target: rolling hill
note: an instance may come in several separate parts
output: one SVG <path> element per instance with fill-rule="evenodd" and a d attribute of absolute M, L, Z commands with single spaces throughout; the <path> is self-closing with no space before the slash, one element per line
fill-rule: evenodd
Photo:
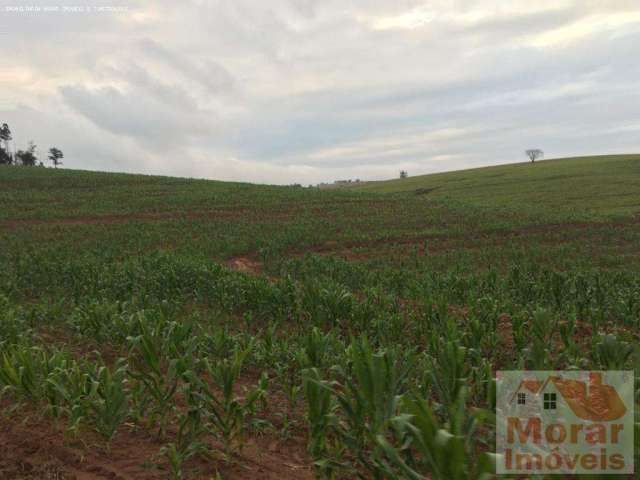
<path fill-rule="evenodd" d="M 416 192 L 438 200 L 453 199 L 464 203 L 493 208 L 508 208 L 523 211 L 540 211 L 550 213 L 574 213 L 608 217 L 622 215 L 630 215 L 640 212 L 640 154 L 565 158 L 488 167 L 411 177 L 404 179 L 364 183 L 350 188 L 357 191 L 382 193 L 399 192 Z"/>
<path fill-rule="evenodd" d="M 553 160 L 452 172 L 329 190 L 29 167 L 0 166 L 0 405 L 4 411 L 0 433 L 0 478 L 240 479 L 405 478 L 440 480 L 490 478 L 496 434 L 494 395 L 498 370 L 632 370 L 640 364 L 640 221 L 640 155 Z"/>

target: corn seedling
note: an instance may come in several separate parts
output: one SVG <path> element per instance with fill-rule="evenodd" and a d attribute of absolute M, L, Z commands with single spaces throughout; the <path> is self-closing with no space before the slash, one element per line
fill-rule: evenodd
<path fill-rule="evenodd" d="M 465 419 L 464 392 L 461 390 L 461 397 L 455 401 L 460 408 L 452 407 L 458 411 L 458 419 L 447 427 L 440 425 L 435 415 L 424 400 L 416 398 L 405 398 L 402 404 L 403 414 L 393 419 L 394 428 L 404 436 L 406 449 L 402 450 L 395 448 L 382 436 L 378 436 L 376 440 L 388 461 L 385 466 L 394 465 L 397 469 L 391 478 L 409 478 L 413 480 L 424 480 L 428 478 L 435 480 L 458 480 L 487 479 L 492 478 L 492 463 L 483 453 L 477 461 L 474 454 L 471 441 L 473 429 L 463 429 L 472 419 Z M 387 473 L 393 472 L 387 469 Z"/>
<path fill-rule="evenodd" d="M 52 409 L 58 409 L 68 417 L 67 433 L 77 434 L 82 423 L 86 420 L 90 407 L 90 399 L 96 395 L 96 389 L 98 385 L 93 379 L 97 376 L 98 365 L 83 364 L 73 361 L 65 368 L 58 368 L 46 379 L 47 387 L 51 399 L 50 404 Z"/>
<path fill-rule="evenodd" d="M 117 429 L 126 419 L 129 415 L 129 400 L 127 392 L 127 365 L 122 361 L 118 361 L 112 372 L 106 365 L 99 367 L 93 379 L 92 394 L 89 399 L 90 416 L 97 432 L 109 440 L 112 439 Z"/>
<path fill-rule="evenodd" d="M 179 427 L 175 442 L 170 443 L 163 447 L 159 453 L 166 456 L 170 465 L 173 480 L 179 480 L 183 478 L 183 468 L 184 462 L 196 455 L 208 452 L 208 446 L 200 440 L 205 432 L 199 408 L 190 408 L 186 411 L 181 413 L 178 417 Z"/>
<path fill-rule="evenodd" d="M 160 438 L 164 438 L 171 413 L 175 410 L 175 395 L 178 389 L 180 380 L 193 365 L 193 353 L 196 347 L 195 340 L 190 334 L 190 328 L 178 326 L 174 321 L 164 325 L 157 325 L 152 329 L 139 319 L 139 327 L 141 334 L 129 340 L 131 347 L 129 359 L 130 363 L 129 374 L 135 381 L 133 398 L 138 417 L 142 417 L 149 413 L 148 421 L 153 425 L 157 424 L 159 429 L 158 434 Z"/>
<path fill-rule="evenodd" d="M 308 451 L 313 459 L 318 475 L 331 480 L 335 477 L 335 469 L 341 467 L 340 462 L 335 460 L 341 456 L 337 443 L 332 443 L 334 429 L 337 424 L 337 418 L 335 414 L 337 406 L 334 400 L 332 384 L 322 379 L 318 369 L 312 368 L 303 372 L 303 383 L 304 391 L 307 402 L 307 418 L 309 429 L 309 438 Z"/>
<path fill-rule="evenodd" d="M 387 352 L 374 353 L 366 339 L 352 343 L 350 347 L 351 372 L 345 379 L 343 384 L 337 384 L 332 387 L 341 413 L 341 419 L 336 426 L 336 432 L 340 441 L 354 458 L 356 463 L 353 467 L 356 473 L 362 467 L 376 478 L 382 478 L 383 472 L 380 468 L 380 449 L 371 449 L 379 435 L 387 435 L 389 431 L 390 421 L 397 415 L 407 371 L 394 354 Z"/>
<path fill-rule="evenodd" d="M 227 455 L 237 448 L 241 449 L 244 443 L 244 434 L 248 417 L 255 412 L 256 403 L 265 395 L 267 386 L 267 378 L 264 374 L 256 386 L 244 392 L 244 396 L 239 396 L 234 392 L 245 361 L 254 345 L 250 344 L 246 349 L 236 348 L 231 358 L 218 361 L 212 361 L 207 358 L 203 360 L 204 370 L 213 383 L 211 386 L 206 380 L 192 373 L 187 373 L 188 381 L 193 385 L 197 385 L 197 391 L 196 395 L 201 403 L 201 407 L 207 420 L 207 427 L 211 433 L 222 441 Z"/>
<path fill-rule="evenodd" d="M 627 366 L 634 351 L 634 347 L 627 342 L 621 341 L 614 334 L 601 335 L 598 342 L 595 346 L 595 358 L 601 368 L 608 370 L 622 370 Z"/>
<path fill-rule="evenodd" d="M 0 384 L 3 388 L 3 392 L 9 392 L 33 400 L 40 400 L 44 394 L 44 380 L 54 368 L 49 354 L 44 350 L 40 348 L 21 345 L 15 345 L 3 352 L 0 357 Z"/>
<path fill-rule="evenodd" d="M 470 372 L 469 365 L 467 361 L 468 349 L 462 346 L 455 340 L 451 340 L 438 343 L 435 347 L 432 354 L 427 357 L 427 364 L 426 383 L 433 388 L 442 408 L 447 410 L 449 406 L 454 404 L 455 400 L 459 397 L 461 389 L 465 385 Z"/>

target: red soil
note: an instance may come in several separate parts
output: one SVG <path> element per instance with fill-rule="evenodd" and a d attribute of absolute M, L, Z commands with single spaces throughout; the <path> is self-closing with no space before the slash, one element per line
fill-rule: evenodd
<path fill-rule="evenodd" d="M 63 480 L 96 480 L 101 479 L 124 480 L 164 480 L 170 478 L 170 471 L 166 459 L 158 454 L 163 444 L 156 439 L 155 435 L 128 424 L 120 428 L 109 446 L 92 432 L 82 432 L 79 439 L 65 438 L 63 426 L 33 410 L 23 407 L 18 411 L 10 414 L 0 422 L 0 478 L 8 480 L 14 479 Z M 284 443 L 272 435 L 251 437 L 242 451 L 229 462 L 216 458 L 210 459 L 204 458 L 190 459 L 184 466 L 185 479 L 210 480 L 218 474 L 225 479 L 266 479 L 281 480 L 314 478 L 310 460 L 306 453 L 302 439 L 297 439 Z M 6 400 L 2 405 L 4 411 L 10 404 Z"/>

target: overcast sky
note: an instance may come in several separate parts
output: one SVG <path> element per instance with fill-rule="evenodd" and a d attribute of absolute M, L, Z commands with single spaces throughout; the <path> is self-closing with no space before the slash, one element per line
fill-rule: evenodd
<path fill-rule="evenodd" d="M 523 151 L 531 146 L 543 149 L 548 157 L 608 153 L 640 152 L 640 7 L 638 0 L 359 0 L 247 0 L 66 2 L 0 1 L 0 122 L 10 123 L 18 149 L 32 139 L 38 144 L 41 157 L 52 144 L 64 150 L 67 168 L 137 172 L 269 183 L 314 183 L 344 178 L 377 179 L 396 177 L 400 169 L 409 170 L 410 175 L 526 160 Z M 72 11 L 75 5 L 109 8 Z M 41 6 L 41 12 L 18 11 L 30 6 Z"/>

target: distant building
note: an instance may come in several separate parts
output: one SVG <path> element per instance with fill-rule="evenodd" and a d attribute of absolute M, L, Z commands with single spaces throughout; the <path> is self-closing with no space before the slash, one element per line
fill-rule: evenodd
<path fill-rule="evenodd" d="M 324 182 L 318 184 L 317 186 L 324 189 L 344 187 L 345 186 L 356 183 L 360 183 L 362 181 L 359 179 L 354 179 L 356 180 L 348 179 L 342 179 L 340 180 L 336 180 L 332 183 L 328 183 Z"/>

